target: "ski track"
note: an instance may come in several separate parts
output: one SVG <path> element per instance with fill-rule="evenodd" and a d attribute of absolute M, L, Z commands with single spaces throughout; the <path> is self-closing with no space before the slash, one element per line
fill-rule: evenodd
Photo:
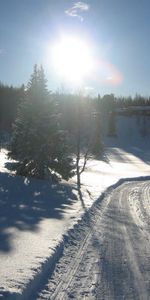
<path fill-rule="evenodd" d="M 99 300 L 120 300 L 124 299 L 133 300 L 150 300 L 150 239 L 149 235 L 150 215 L 150 181 L 137 181 L 135 182 L 126 182 L 110 192 L 102 201 L 97 202 L 79 225 L 66 240 L 63 255 L 57 264 L 53 274 L 45 282 L 34 299 L 39 300 L 66 300 L 70 299 L 83 300 L 87 299 L 92 300 L 96 299 Z"/>

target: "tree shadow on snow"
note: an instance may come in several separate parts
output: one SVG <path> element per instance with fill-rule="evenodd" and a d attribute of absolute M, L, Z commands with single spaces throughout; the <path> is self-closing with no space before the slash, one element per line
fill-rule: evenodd
<path fill-rule="evenodd" d="M 124 146 L 124 150 L 128 152 L 129 153 L 130 153 L 135 156 L 141 160 L 145 163 L 149 165 L 150 165 L 150 146 L 148 146 L 146 147 L 148 148 L 144 149 L 141 147 L 131 147 L 125 148 Z"/>
<path fill-rule="evenodd" d="M 72 187 L 69 185 L 59 184 L 55 184 L 51 185 L 48 181 L 31 179 L 32 180 L 19 176 L 15 176 L 4 173 L 0 173 L 0 251 L 7 252 L 11 251 L 12 247 L 13 229 L 15 228 L 21 231 L 28 230 L 34 231 L 38 230 L 39 222 L 46 218 L 58 219 L 62 219 L 65 208 L 67 206 L 71 207 L 74 202 L 77 201 L 77 197 L 74 192 Z"/>
<path fill-rule="evenodd" d="M 131 146 L 129 147 L 121 146 L 118 148 L 111 148 L 111 150 L 110 151 L 108 147 L 107 150 L 107 151 L 110 156 L 113 156 L 113 159 L 117 160 L 118 162 L 127 163 L 134 163 L 135 165 L 134 158 L 134 157 L 139 159 L 145 163 L 149 165 L 150 165 L 150 147 L 148 147 L 145 149 L 141 147 Z M 128 153 L 129 154 L 133 155 L 133 157 L 130 157 L 125 155 L 118 150 L 120 149 Z"/>

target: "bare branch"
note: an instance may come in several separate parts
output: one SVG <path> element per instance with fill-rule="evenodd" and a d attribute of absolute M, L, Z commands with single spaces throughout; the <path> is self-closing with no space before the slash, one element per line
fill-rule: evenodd
<path fill-rule="evenodd" d="M 89 146 L 84 156 L 84 162 L 82 167 L 79 173 L 80 173 L 80 175 L 84 172 L 85 168 L 88 158 L 89 150 Z"/>

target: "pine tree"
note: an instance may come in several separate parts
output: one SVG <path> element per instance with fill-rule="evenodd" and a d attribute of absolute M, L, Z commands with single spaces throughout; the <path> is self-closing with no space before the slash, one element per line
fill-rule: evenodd
<path fill-rule="evenodd" d="M 36 64 L 33 73 L 27 87 L 24 98 L 18 110 L 18 116 L 14 125 L 14 131 L 11 146 L 10 157 L 15 157 L 19 162 L 17 168 L 17 174 L 33 176 L 37 178 L 46 178 L 49 174 L 52 178 L 55 173 L 55 179 L 58 174 L 67 180 L 73 173 L 72 171 L 73 167 L 72 160 L 68 155 L 68 150 L 65 132 L 59 127 L 59 120 L 54 97 L 47 91 L 47 83 L 45 77 L 43 67 L 38 68 Z"/>
<path fill-rule="evenodd" d="M 104 150 L 103 136 L 102 123 L 102 119 L 100 103 L 100 97 L 98 94 L 98 99 L 96 99 L 94 106 L 94 110 L 92 116 L 93 114 L 93 133 L 92 144 L 92 148 L 91 146 L 92 153 L 96 159 L 102 159 L 106 160 L 105 149 Z"/>
<path fill-rule="evenodd" d="M 116 116 L 114 111 L 111 111 L 109 114 L 108 127 L 108 131 L 107 135 L 110 137 L 116 137 L 117 135 L 116 120 Z"/>

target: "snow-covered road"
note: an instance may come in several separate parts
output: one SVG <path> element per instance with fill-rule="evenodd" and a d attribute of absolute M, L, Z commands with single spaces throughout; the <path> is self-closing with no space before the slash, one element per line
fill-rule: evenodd
<path fill-rule="evenodd" d="M 115 300 L 127 299 L 142 300 L 146 300 L 150 299 L 150 237 L 149 233 L 150 225 L 150 180 L 145 181 L 137 181 L 125 182 L 116 188 L 111 190 L 103 199 L 98 201 L 90 211 L 86 213 L 84 220 L 74 229 L 67 239 L 63 255 L 56 266 L 54 273 L 49 279 L 45 279 L 34 299 L 42 300 L 45 299 L 57 300 L 74 299 L 78 300 L 82 299 Z"/>

